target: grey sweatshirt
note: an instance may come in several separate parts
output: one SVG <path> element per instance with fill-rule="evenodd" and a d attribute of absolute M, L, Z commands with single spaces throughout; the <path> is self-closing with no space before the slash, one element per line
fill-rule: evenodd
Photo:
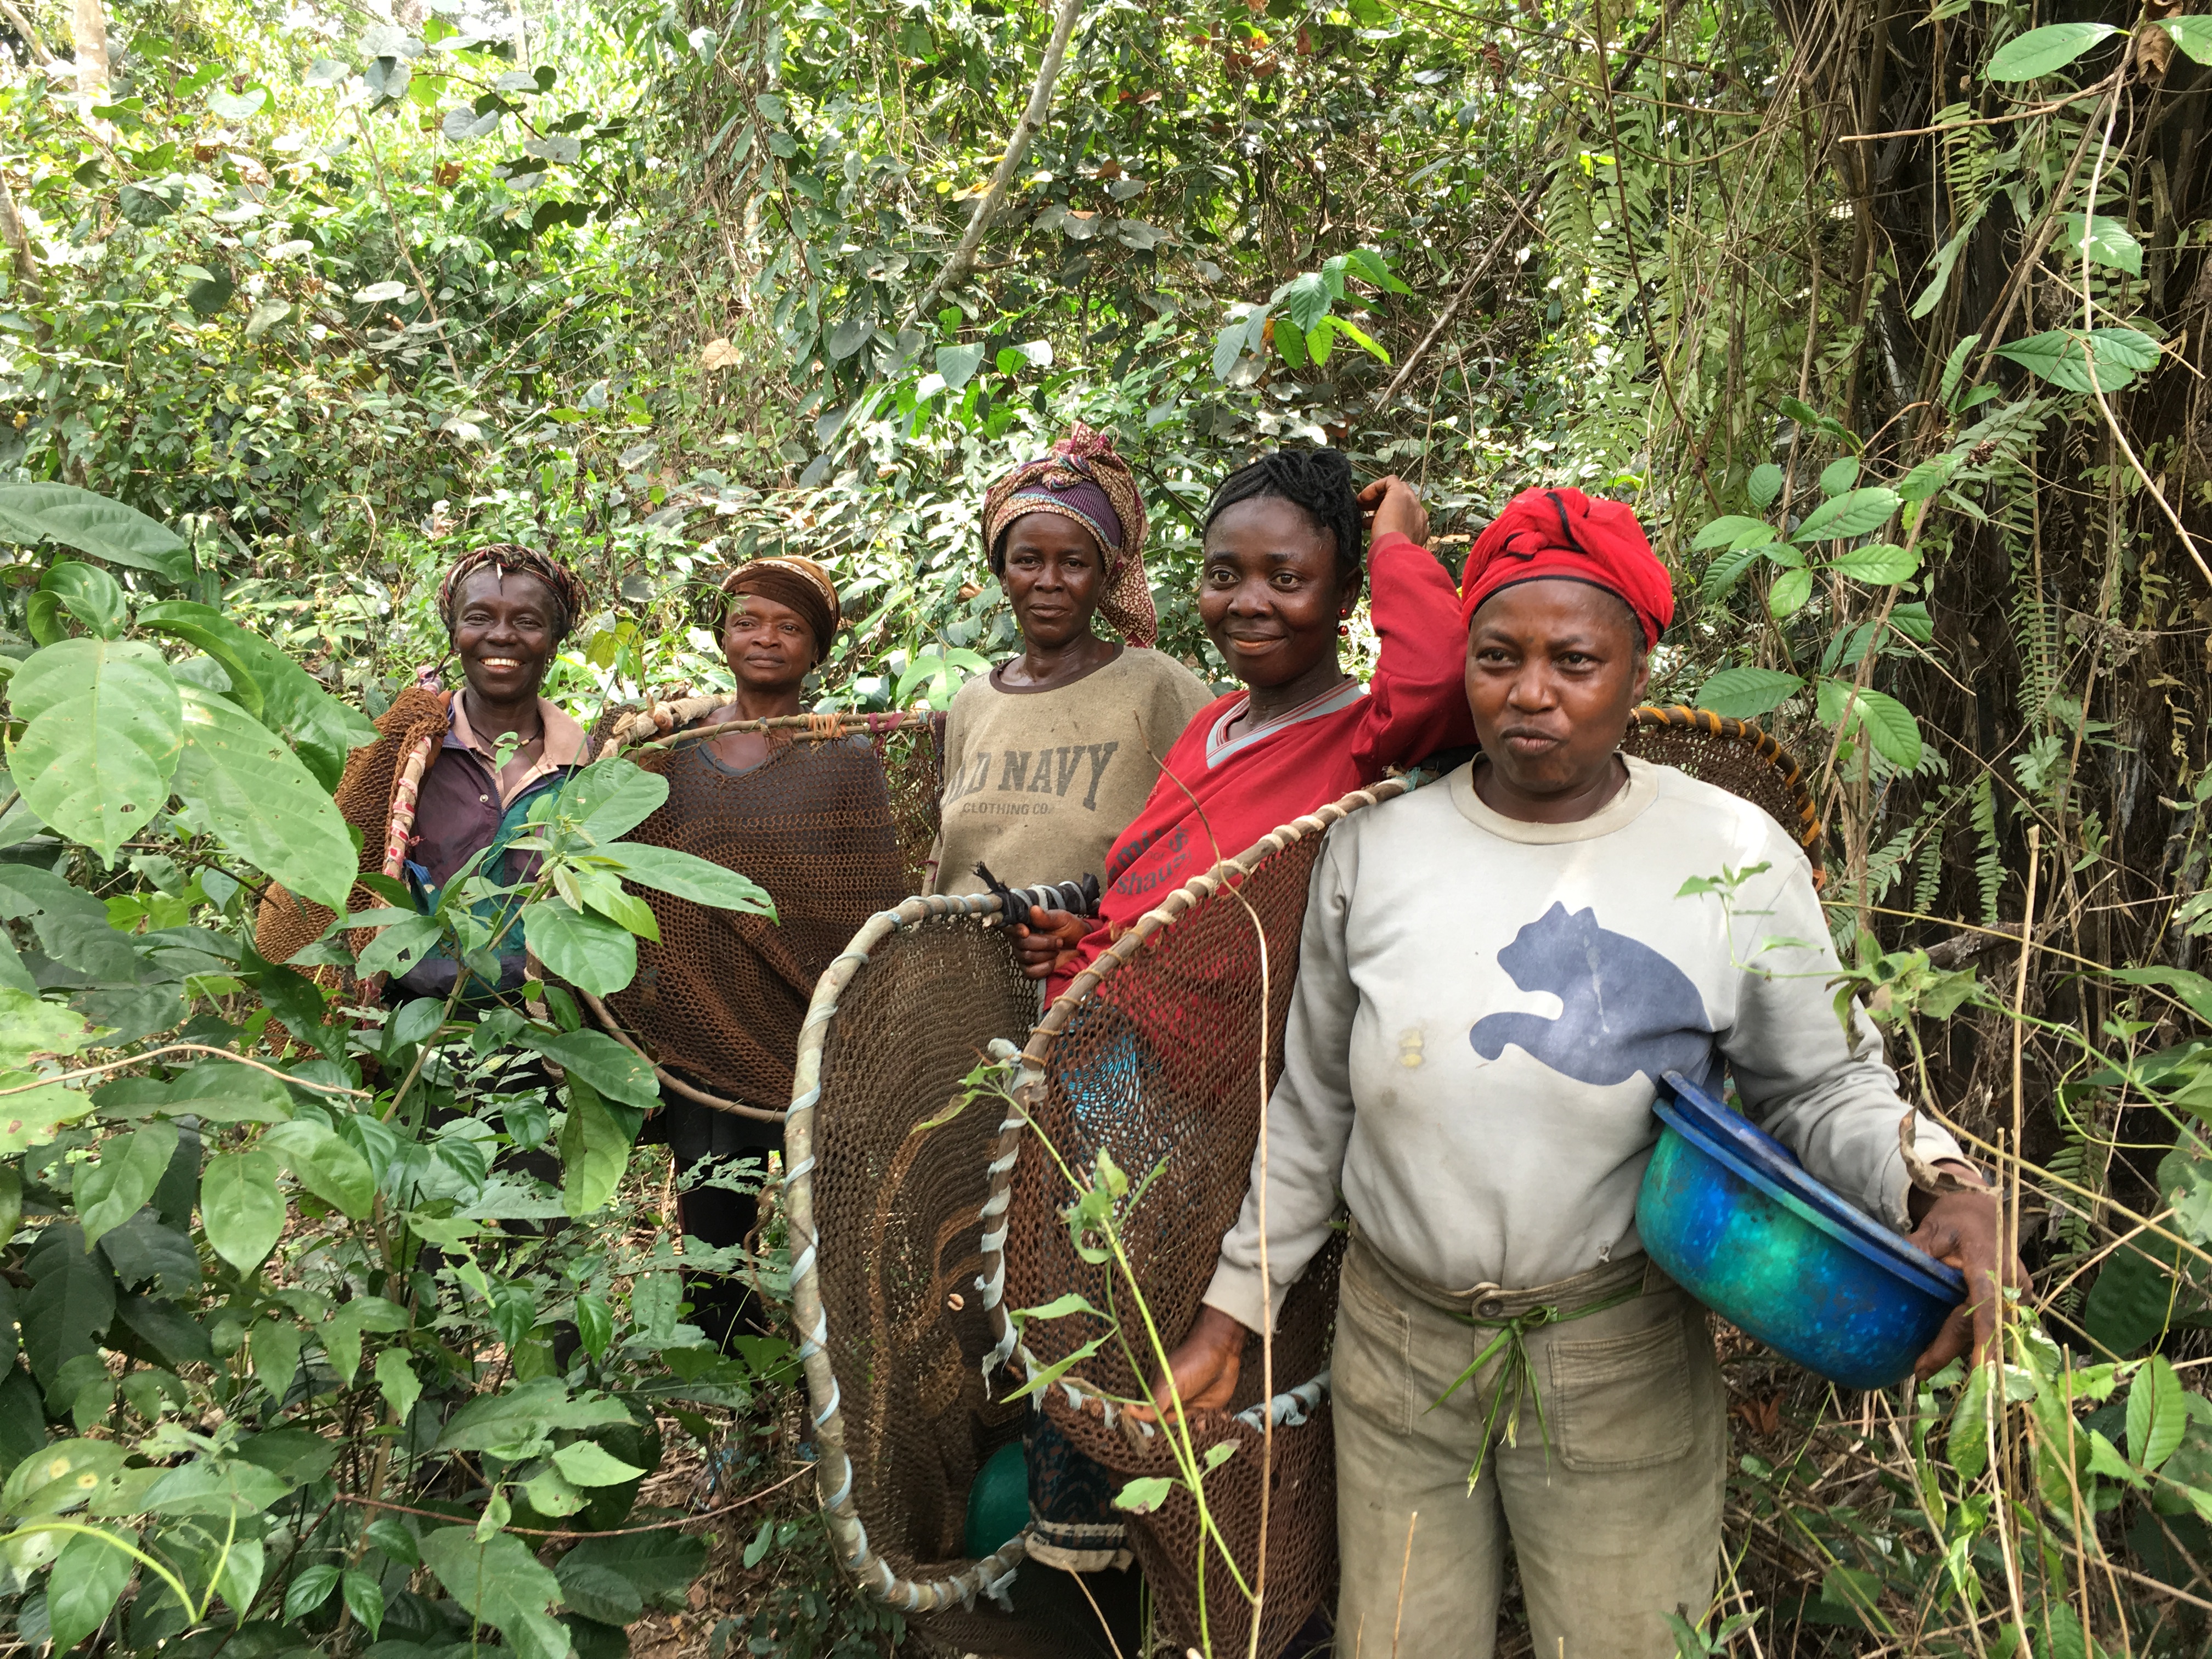
<path fill-rule="evenodd" d="M 1668 1071 L 1717 1087 L 1726 1069 L 1747 1112 L 1847 1200 L 1894 1227 L 1909 1230 L 1898 1127 L 1905 1110 L 1875 1030 L 1855 1003 L 1847 1037 L 1828 982 L 1838 966 L 1804 854 L 1761 809 L 1718 788 L 1631 757 L 1628 785 L 1592 818 L 1563 826 L 1526 823 L 1493 812 L 1474 792 L 1472 766 L 1430 787 L 1358 814 L 1331 830 L 1314 872 L 1280 1077 L 1242 1214 L 1225 1238 L 1206 1302 L 1257 1329 L 1261 1321 L 1258 1185 L 1264 1156 L 1272 1314 L 1325 1240 L 1340 1193 L 1367 1239 L 1403 1269 L 1455 1290 L 1487 1282 L 1516 1290 L 1550 1284 L 1638 1251 L 1634 1200 L 1661 1126 L 1650 1108 Z M 1929 1159 L 1960 1157 L 1955 1141 L 1923 1118 L 1915 1141 Z M 1683 892 L 1686 883 L 1761 867 L 1729 896 Z"/>

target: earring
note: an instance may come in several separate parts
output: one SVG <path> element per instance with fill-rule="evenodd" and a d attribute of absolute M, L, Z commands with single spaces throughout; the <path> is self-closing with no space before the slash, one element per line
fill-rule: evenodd
<path fill-rule="evenodd" d="M 1337 631 L 1340 637 L 1348 637 L 1349 634 L 1348 622 L 1340 622 Z"/>

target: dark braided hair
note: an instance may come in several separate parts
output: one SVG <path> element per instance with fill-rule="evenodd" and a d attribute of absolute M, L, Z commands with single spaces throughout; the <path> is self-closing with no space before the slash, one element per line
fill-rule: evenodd
<path fill-rule="evenodd" d="M 1364 526 L 1348 459 L 1332 447 L 1307 450 L 1285 449 L 1266 454 L 1227 476 L 1212 493 L 1204 523 L 1206 531 L 1226 508 L 1256 497 L 1276 497 L 1291 501 L 1306 514 L 1317 531 L 1331 534 L 1340 585 L 1356 582 L 1362 568 L 1365 547 Z"/>

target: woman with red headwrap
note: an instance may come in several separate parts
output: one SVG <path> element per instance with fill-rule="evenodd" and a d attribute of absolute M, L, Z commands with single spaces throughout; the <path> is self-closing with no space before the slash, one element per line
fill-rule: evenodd
<path fill-rule="evenodd" d="M 1711 1599 L 1725 1481 L 1724 1397 L 1703 1310 L 1643 1255 L 1635 1200 L 1660 1126 L 1650 1109 L 1667 1073 L 1708 1084 L 1725 1067 L 1747 1111 L 1848 1199 L 1965 1269 L 1975 1297 L 1919 1362 L 1923 1376 L 1990 1337 L 2005 1255 L 1996 1204 L 1981 1189 L 1930 1197 L 1910 1186 L 1898 1139 L 1906 1107 L 1873 1026 L 1856 1007 L 1839 1023 L 1830 988 L 1838 967 L 1803 853 L 1761 809 L 1618 748 L 1673 607 L 1670 581 L 1629 508 L 1566 489 L 1520 495 L 1475 543 L 1462 580 L 1466 697 L 1482 754 L 1440 783 L 1357 816 L 1332 830 L 1313 876 L 1284 1061 L 1243 1213 L 1224 1239 L 1204 1310 L 1153 1395 L 1205 1407 L 1229 1401 L 1246 1334 L 1272 1319 L 1346 1206 L 1352 1214 L 1331 1363 L 1340 1562 L 1340 1652 L 1387 1644 L 1404 1659 L 1487 1658 L 1494 1646 L 1504 1541 L 1512 1539 L 1536 1652 L 1644 1656 L 1672 1652 L 1666 1613 L 1701 1620 Z M 1979 1184 L 1947 1133 L 1917 1121 L 1921 1152 Z M 1727 903 L 1698 884 L 1727 870 L 1743 878 Z"/>
<path fill-rule="evenodd" d="M 1000 583 L 1024 641 L 1022 653 L 963 686 L 951 708 L 946 731 L 941 835 L 933 854 L 932 892 L 977 893 L 989 886 L 980 870 L 1014 887 L 1103 876 L 1107 849 L 1145 802 L 1165 754 L 1211 692 L 1186 666 L 1153 647 L 1158 620 L 1142 558 L 1148 520 L 1134 477 L 1106 437 L 1079 424 L 1046 455 L 1014 469 L 985 494 L 981 534 L 988 567 Z M 1093 617 L 1101 615 L 1121 638 L 1100 638 Z"/>

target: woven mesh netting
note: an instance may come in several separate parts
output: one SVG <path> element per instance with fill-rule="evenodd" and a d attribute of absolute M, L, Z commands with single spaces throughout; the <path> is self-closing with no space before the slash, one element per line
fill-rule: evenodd
<path fill-rule="evenodd" d="M 969 1486 L 990 1453 L 1019 1437 L 1024 1407 L 995 1402 L 983 1382 L 981 1363 L 994 1340 L 977 1288 L 987 1170 L 1003 1113 L 988 1099 L 950 1115 L 991 1038 L 1022 1042 L 1036 1018 L 1037 983 L 1020 975 L 1005 933 L 957 916 L 903 928 L 877 944 L 840 998 L 823 1046 L 820 1100 L 813 1116 L 811 1182 L 817 1280 L 856 1504 L 871 1546 L 902 1579 L 939 1578 L 964 1567 L 963 1529 Z"/>
<path fill-rule="evenodd" d="M 703 1086 L 753 1105 L 780 1110 L 790 1099 L 793 1047 L 818 975 L 870 915 L 896 903 L 918 884 L 909 868 L 926 858 L 935 828 L 915 822 L 915 802 L 933 800 L 937 786 L 936 745 L 926 725 L 872 737 L 862 732 L 819 738 L 800 732 L 771 732 L 769 758 L 742 773 L 724 767 L 703 742 L 631 750 L 626 758 L 668 780 L 668 800 L 630 835 L 633 841 L 676 848 L 747 874 L 775 898 L 775 919 L 740 915 L 654 890 L 643 895 L 659 922 L 660 941 L 641 949 L 639 970 L 630 987 L 606 1000 L 614 1017 L 659 1065 Z"/>
<path fill-rule="evenodd" d="M 1822 870 L 1820 835 L 1814 805 L 1796 759 L 1757 726 L 1678 706 L 1638 708 L 1621 745 L 1623 750 L 1656 764 L 1670 766 L 1762 807 L 1806 850 L 1818 880 Z"/>
<path fill-rule="evenodd" d="M 1262 856 L 1235 891 L 1216 891 L 1164 928 L 1079 1005 L 1049 1048 L 1042 1100 L 1030 1103 L 1035 1127 L 1081 1175 L 1103 1147 L 1133 1182 L 1159 1171 L 1122 1226 L 1123 1243 L 1158 1327 L 1172 1344 L 1192 1323 L 1214 1268 L 1217 1245 L 1244 1199 L 1263 1098 L 1277 1078 L 1310 873 L 1322 842 L 1316 831 Z M 1123 1285 L 1077 1254 L 1060 1214 L 1073 1195 L 1055 1163 L 1026 1136 L 1012 1175 L 1006 1305 L 1018 1310 L 1076 1291 L 1098 1309 L 1119 1309 L 1139 1361 L 1134 1367 L 1113 1338 L 1073 1374 L 1109 1395 L 1141 1396 L 1154 1366 Z M 1260 1652 L 1278 1653 L 1334 1589 L 1336 1559 L 1333 1439 L 1324 1401 L 1299 1425 L 1276 1428 Z M 1264 1465 L 1262 1431 L 1236 1416 L 1263 1399 L 1261 1343 L 1255 1335 L 1245 1351 L 1237 1395 L 1227 1410 L 1191 1414 L 1195 1446 L 1231 1443 L 1235 1453 L 1205 1481 L 1207 1502 L 1249 1583 L 1255 1571 Z M 1179 1488 L 1159 1510 L 1130 1521 L 1130 1535 L 1164 1631 L 1180 1648 L 1200 1639 L 1196 1586 L 1200 1534 L 1194 1503 Z M 1334 1243 L 1291 1290 L 1274 1342 L 1273 1388 L 1279 1395 L 1315 1377 L 1327 1366 L 1339 1250 Z M 1079 1450 L 1124 1477 L 1176 1474 L 1165 1437 L 1073 1406 L 1057 1388 L 1046 1394 L 1046 1410 Z M 1207 1626 L 1217 1651 L 1243 1651 L 1248 1644 L 1250 1611 L 1217 1558 L 1207 1565 Z M 1027 1324 L 1023 1340 L 1047 1364 L 1111 1328 L 1104 1320 L 1080 1316 Z"/>

